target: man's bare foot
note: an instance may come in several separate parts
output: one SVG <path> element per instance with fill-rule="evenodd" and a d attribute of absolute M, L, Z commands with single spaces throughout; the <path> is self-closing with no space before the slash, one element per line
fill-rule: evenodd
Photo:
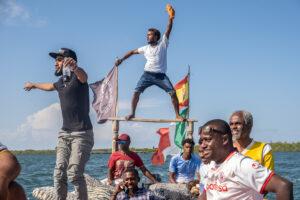
<path fill-rule="evenodd" d="M 129 120 L 135 117 L 135 114 L 131 114 L 129 115 L 128 115 L 124 118 L 127 120 Z"/>
<path fill-rule="evenodd" d="M 183 117 L 179 115 L 177 117 L 176 115 L 176 120 L 186 121 L 187 120 Z"/>

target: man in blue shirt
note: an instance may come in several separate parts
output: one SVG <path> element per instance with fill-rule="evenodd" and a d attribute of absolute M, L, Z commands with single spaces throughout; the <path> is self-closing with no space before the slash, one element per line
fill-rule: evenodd
<path fill-rule="evenodd" d="M 169 169 L 169 181 L 172 183 L 189 183 L 195 180 L 195 174 L 197 174 L 197 179 L 199 180 L 199 173 L 200 162 L 201 164 L 199 157 L 193 153 L 194 147 L 195 144 L 193 140 L 188 138 L 182 141 L 183 151 L 183 152 L 172 157 L 170 162 Z"/>

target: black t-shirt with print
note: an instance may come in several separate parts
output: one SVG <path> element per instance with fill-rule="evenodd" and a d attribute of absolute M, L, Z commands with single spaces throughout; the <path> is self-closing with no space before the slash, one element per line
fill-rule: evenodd
<path fill-rule="evenodd" d="M 71 73 L 70 81 L 64 83 L 62 77 L 54 84 L 55 89 L 58 91 L 63 119 L 63 124 L 62 129 L 66 131 L 83 131 L 87 130 L 92 129 L 92 125 L 89 116 L 89 88 L 87 83 L 82 83 L 79 81 L 74 73 Z"/>

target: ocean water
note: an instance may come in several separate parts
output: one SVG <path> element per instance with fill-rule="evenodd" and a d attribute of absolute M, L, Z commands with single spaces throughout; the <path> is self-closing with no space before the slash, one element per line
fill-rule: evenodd
<path fill-rule="evenodd" d="M 22 166 L 22 170 L 21 174 L 18 178 L 17 181 L 22 184 L 25 189 L 29 199 L 32 200 L 34 199 L 31 194 L 34 188 L 39 187 L 45 186 L 49 186 L 53 185 L 53 180 L 52 176 L 55 163 L 55 155 L 19 155 L 17 157 Z M 277 152 L 275 155 L 275 168 L 276 173 L 290 180 L 294 183 L 294 195 L 295 199 L 300 199 L 300 152 L 291 152 L 285 153 L 281 152 Z M 93 154 L 90 159 L 86 167 L 86 172 L 92 176 L 100 179 L 105 178 L 107 173 L 107 162 L 110 154 Z M 151 153 L 140 153 L 139 155 L 141 156 L 146 166 L 152 173 L 156 173 L 161 175 L 163 181 L 168 181 L 167 173 L 168 169 L 169 157 L 164 165 L 160 166 L 151 166 Z M 268 198 L 270 199 L 274 199 L 274 195 L 269 195 Z"/>

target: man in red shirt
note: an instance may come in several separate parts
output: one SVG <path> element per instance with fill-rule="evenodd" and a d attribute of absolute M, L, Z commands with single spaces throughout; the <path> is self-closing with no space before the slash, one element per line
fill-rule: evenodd
<path fill-rule="evenodd" d="M 130 150 L 129 146 L 131 141 L 129 135 L 123 133 L 123 134 L 119 135 L 117 142 L 118 142 L 119 148 L 120 150 L 113 153 L 112 153 L 108 162 L 108 179 L 107 181 L 109 185 L 112 185 L 113 181 L 116 185 L 117 184 L 122 181 L 122 175 L 125 170 L 129 168 L 133 168 L 138 167 L 146 177 L 150 179 L 153 183 L 156 183 L 157 181 L 150 171 L 145 167 L 143 162 L 141 158 L 140 158 L 138 154 Z"/>

